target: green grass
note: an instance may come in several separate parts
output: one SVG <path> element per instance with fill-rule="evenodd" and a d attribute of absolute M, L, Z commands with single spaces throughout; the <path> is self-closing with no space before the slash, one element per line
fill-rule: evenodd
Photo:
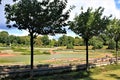
<path fill-rule="evenodd" d="M 90 77 L 96 80 L 99 80 L 97 79 L 102 80 L 119 80 L 120 78 L 120 74 L 119 76 L 120 72 L 120 64 L 117 65 L 115 64 L 111 65 L 105 66 L 94 68 L 96 69 L 92 69 L 90 70 L 91 72 L 91 76 Z"/>
<path fill-rule="evenodd" d="M 119 76 L 120 72 L 120 64 L 116 65 L 110 65 L 99 67 L 97 67 L 92 69 L 91 68 L 89 72 L 83 71 L 71 72 L 59 74 L 49 75 L 42 76 L 36 77 L 33 78 L 35 79 L 31 79 L 25 78 L 27 79 L 22 79 L 23 80 L 120 80 L 120 74 Z M 20 80 L 20 79 L 16 79 L 16 80 Z"/>
<path fill-rule="evenodd" d="M 84 71 L 73 72 L 60 74 L 51 75 L 47 76 L 43 76 L 35 78 L 34 80 L 119 80 L 120 78 L 120 63 L 119 65 L 115 66 L 117 65 L 111 65 L 107 66 L 97 67 L 93 69 L 92 70 L 91 68 L 89 73 L 87 73 Z M 85 54 L 85 50 L 79 49 L 73 50 L 69 50 L 63 49 L 61 48 L 65 48 L 63 47 L 56 50 L 54 51 L 59 53 L 61 54 L 57 54 L 49 55 L 41 54 L 41 53 L 47 51 L 51 50 L 49 49 L 51 48 L 35 48 L 35 52 L 33 53 L 38 54 L 40 54 L 42 55 L 34 55 L 34 64 L 61 64 L 66 63 L 64 64 L 68 64 L 72 63 L 67 61 L 68 60 L 64 60 L 55 62 L 43 62 L 46 60 L 60 59 L 71 58 L 84 58 L 84 60 L 86 56 Z M 30 55 L 20 55 L 16 53 L 16 56 L 6 57 L 0 57 L 0 64 L 2 65 L 19 64 L 30 64 Z M 89 56 L 90 58 L 94 58 L 104 56 L 106 56 L 103 54 L 107 53 L 111 54 L 115 51 L 113 50 L 109 50 L 103 49 L 101 50 L 89 50 Z M 11 49 L 16 52 L 27 53 L 25 54 L 30 53 L 30 52 L 29 48 L 13 48 L 15 49 Z M 8 50 L 4 48 L 3 48 L 2 50 Z M 21 79 L 24 80 L 30 80 L 28 79 Z M 20 79 L 15 79 L 18 80 L 22 80 Z M 74 63 L 74 62 L 75 61 L 71 62 Z"/>
<path fill-rule="evenodd" d="M 65 60 L 53 62 L 43 62 L 46 60 L 60 59 L 71 58 L 80 58 L 85 59 L 86 57 L 85 50 L 75 50 L 77 49 L 73 50 L 75 49 L 72 50 L 66 49 L 63 47 L 58 47 L 57 50 L 53 50 L 57 53 L 58 53 L 60 54 L 45 55 L 50 53 L 47 52 L 52 48 L 35 48 L 34 51 L 34 64 L 60 64 L 64 63 L 62 64 L 66 63 L 70 64 L 72 63 L 74 64 L 79 62 L 72 61 L 72 62 Z M 0 62 L 1 64 L 5 63 L 5 64 L 9 63 L 13 64 L 11 63 L 16 64 L 14 63 L 18 64 L 21 63 L 25 64 L 29 64 L 30 62 L 30 49 L 27 47 L 13 47 L 10 49 L 14 51 L 12 52 L 17 55 L 16 56 L 8 57 L 0 57 Z M 94 58 L 106 56 L 103 54 L 107 53 L 110 53 L 111 55 L 112 51 L 113 50 L 106 50 L 102 49 L 104 50 L 89 50 L 89 58 Z M 3 49 L 5 49 L 2 51 L 9 49 L 4 47 Z M 77 48 L 84 48 L 84 46 L 80 47 Z"/>
<path fill-rule="evenodd" d="M 4 57 L 0 57 L 0 62 L 2 66 L 2 64 L 6 65 L 19 64 L 29 64 L 30 58 L 30 56 L 17 55 L 17 56 Z"/>
<path fill-rule="evenodd" d="M 0 47 L 0 51 L 5 50 L 11 50 L 11 48 L 9 47 Z"/>

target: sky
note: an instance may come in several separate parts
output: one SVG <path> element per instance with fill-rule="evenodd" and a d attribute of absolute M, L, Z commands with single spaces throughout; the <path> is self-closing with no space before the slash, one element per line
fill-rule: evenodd
<path fill-rule="evenodd" d="M 105 9 L 104 12 L 104 14 L 102 15 L 109 16 L 111 13 L 112 15 L 112 16 L 117 18 L 120 19 L 120 0 L 68 0 L 67 8 L 66 9 L 70 8 L 69 7 L 73 5 L 76 6 L 72 11 L 71 11 L 69 20 L 73 20 L 74 16 L 78 14 L 80 14 L 80 8 L 83 7 L 84 11 L 86 11 L 88 7 L 93 7 L 91 8 L 95 9 L 101 6 L 102 7 Z M 2 4 L 0 6 L 0 31 L 5 31 L 9 32 L 10 35 L 20 36 L 24 36 L 28 34 L 28 32 L 24 30 L 22 30 L 22 31 L 15 28 L 9 29 L 6 27 L 6 21 L 4 13 L 4 8 L 5 4 L 13 3 L 12 2 L 12 0 L 2 0 Z M 70 36 L 76 37 L 75 36 L 77 35 L 70 30 L 67 30 L 67 34 L 65 35 Z M 60 37 L 61 36 L 63 36 L 59 34 L 59 35 L 54 36 L 50 36 L 50 38 L 54 38 L 56 39 Z"/>

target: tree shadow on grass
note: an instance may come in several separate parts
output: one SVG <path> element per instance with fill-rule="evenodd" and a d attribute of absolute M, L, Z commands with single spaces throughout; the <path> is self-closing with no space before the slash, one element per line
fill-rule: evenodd
<path fill-rule="evenodd" d="M 87 73 L 83 71 L 84 72 L 80 71 L 76 71 L 78 72 L 70 72 L 59 74 L 46 75 L 42 76 L 33 77 L 32 79 L 28 78 L 24 78 L 20 77 L 22 78 L 18 77 L 20 78 L 9 79 L 10 78 L 2 79 L 4 80 L 8 79 L 7 80 L 95 80 L 91 78 L 88 73 Z"/>
<path fill-rule="evenodd" d="M 10 75 L 9 73 L 9 77 L 5 77 L 7 78 L 1 80 L 5 80 L 95 80 L 90 77 L 91 73 L 91 72 L 88 71 L 87 73 L 85 69 L 84 70 L 84 65 L 79 66 L 75 67 L 77 68 L 76 71 L 72 71 L 72 67 L 73 68 L 70 64 L 69 66 L 57 67 L 49 68 L 49 65 L 48 64 L 44 65 L 39 65 L 35 67 L 37 67 L 39 68 L 33 71 L 38 71 L 36 72 L 38 73 L 34 72 L 32 79 L 30 79 L 30 74 L 29 76 L 30 70 L 26 71 L 28 69 L 24 68 L 26 70 L 24 71 L 23 69 L 22 73 L 20 69 L 20 73 L 18 70 L 18 72 L 14 72 L 14 70 Z M 46 67 L 44 71 L 44 68 L 41 68 L 41 66 L 44 67 L 42 66 Z M 54 70 L 57 70 L 57 72 L 55 71 L 54 73 Z M 44 73 L 47 72 L 46 74 Z M 14 65 L 13 67 L 15 67 Z M 67 72 L 66 70 L 67 68 Z M 51 72 L 53 73 L 50 73 Z"/>
<path fill-rule="evenodd" d="M 108 74 L 108 76 L 112 77 L 118 80 L 119 79 L 120 80 L 120 76 L 119 76 L 115 74 Z"/>
<path fill-rule="evenodd" d="M 34 78 L 34 80 L 95 80 L 90 77 L 90 73 L 85 71 L 75 71 L 73 72 L 67 72 L 60 74 L 56 74 L 44 76 L 39 76 L 41 77 Z"/>

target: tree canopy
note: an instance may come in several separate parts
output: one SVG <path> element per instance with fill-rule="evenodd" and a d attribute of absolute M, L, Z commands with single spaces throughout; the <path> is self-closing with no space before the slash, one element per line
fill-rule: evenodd
<path fill-rule="evenodd" d="M 31 32 L 34 33 L 42 34 L 42 35 L 51 33 L 55 34 L 53 33 L 65 33 L 65 30 L 61 27 L 65 25 L 65 21 L 69 18 L 69 14 L 70 10 L 67 11 L 63 13 L 63 11 L 66 7 L 67 1 L 65 0 L 52 0 L 54 1 L 46 0 L 41 1 L 33 0 L 20 0 L 19 2 L 14 4 L 15 5 L 8 5 L 8 3 L 5 7 L 5 11 L 7 12 L 5 12 L 7 20 L 8 25 L 11 22 L 10 21 L 16 22 L 12 25 L 14 26 L 9 25 L 7 26 L 10 27 L 15 27 L 19 29 L 23 29 L 28 30 L 31 34 Z"/>
<path fill-rule="evenodd" d="M 111 20 L 110 23 L 107 27 L 107 34 L 110 38 L 116 40 L 114 41 L 119 41 L 120 39 L 120 20 L 115 18 Z"/>
<path fill-rule="evenodd" d="M 80 36 L 82 36 L 84 40 L 85 39 L 89 39 L 93 37 L 93 36 L 97 36 L 98 35 L 104 31 L 105 28 L 106 30 L 106 26 L 107 26 L 109 22 L 109 17 L 111 16 L 107 17 L 102 15 L 104 10 L 104 8 L 100 7 L 94 11 L 92 11 L 92 8 L 88 8 L 86 12 L 83 11 L 83 10 L 80 12 L 82 13 L 76 16 L 75 17 L 73 21 L 71 22 L 70 23 L 70 29 L 72 29 L 72 31 L 73 31 Z"/>
<path fill-rule="evenodd" d="M 110 21 L 110 23 L 107 28 L 107 32 L 106 30 L 108 36 L 116 42 L 116 63 L 118 59 L 117 60 L 118 56 L 118 42 L 120 39 L 120 20 L 115 18 L 114 19 Z"/>
<path fill-rule="evenodd" d="M 103 32 L 106 28 L 109 23 L 109 18 L 112 16 L 107 17 L 102 15 L 104 10 L 102 7 L 100 7 L 94 11 L 91 10 L 93 10 L 92 8 L 88 8 L 86 12 L 83 11 L 83 8 L 80 9 L 82 10 L 81 13 L 79 15 L 75 16 L 74 20 L 69 22 L 70 26 L 70 29 L 75 32 L 75 33 L 83 38 L 86 43 L 86 67 L 88 70 L 88 44 L 89 38 L 90 40 L 93 36 L 97 36 Z"/>
<path fill-rule="evenodd" d="M 66 33 L 65 29 L 62 27 L 66 25 L 66 21 L 69 17 L 69 14 L 72 8 L 72 6 L 69 10 L 65 11 L 62 11 L 66 8 L 67 2 L 67 0 L 39 0 L 41 1 L 35 0 L 18 0 L 18 1 L 11 5 L 10 4 L 6 4 L 5 9 L 5 13 L 7 21 L 8 26 L 9 28 L 14 27 L 15 27 L 21 30 L 28 30 L 29 34 L 30 32 L 30 37 L 31 53 L 31 71 L 33 68 L 33 54 L 34 50 L 33 45 L 34 39 L 32 38 L 36 37 L 36 34 L 47 35 L 47 34 L 51 34 L 53 35 L 57 33 Z M 13 25 L 9 25 L 10 23 L 11 22 L 15 23 Z"/>

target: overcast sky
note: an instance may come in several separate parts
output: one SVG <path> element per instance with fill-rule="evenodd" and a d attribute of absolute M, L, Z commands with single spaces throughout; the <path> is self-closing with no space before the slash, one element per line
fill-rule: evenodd
<path fill-rule="evenodd" d="M 94 9 L 99 8 L 97 7 L 101 7 L 100 6 L 105 8 L 104 13 L 104 15 L 109 16 L 110 14 L 114 15 L 112 16 L 120 19 L 120 0 L 68 0 L 68 3 L 67 8 L 71 7 L 70 6 L 70 5 L 74 5 L 76 6 L 72 11 L 70 15 L 69 21 L 70 20 L 72 20 L 76 14 L 80 14 L 80 10 L 81 6 L 82 6 L 84 10 L 87 10 L 88 7 L 92 7 Z M 10 35 L 11 34 L 13 35 L 20 36 L 27 35 L 28 32 L 26 31 L 22 31 L 15 29 L 8 29 L 6 26 L 5 21 L 6 23 L 4 12 L 4 5 L 10 3 L 12 3 L 12 0 L 2 0 L 2 4 L 0 6 L 0 31 L 8 31 Z M 67 35 L 70 36 L 76 36 L 74 33 L 69 30 L 68 29 Z M 62 35 L 58 35 L 53 38 L 56 38 L 60 36 Z"/>

